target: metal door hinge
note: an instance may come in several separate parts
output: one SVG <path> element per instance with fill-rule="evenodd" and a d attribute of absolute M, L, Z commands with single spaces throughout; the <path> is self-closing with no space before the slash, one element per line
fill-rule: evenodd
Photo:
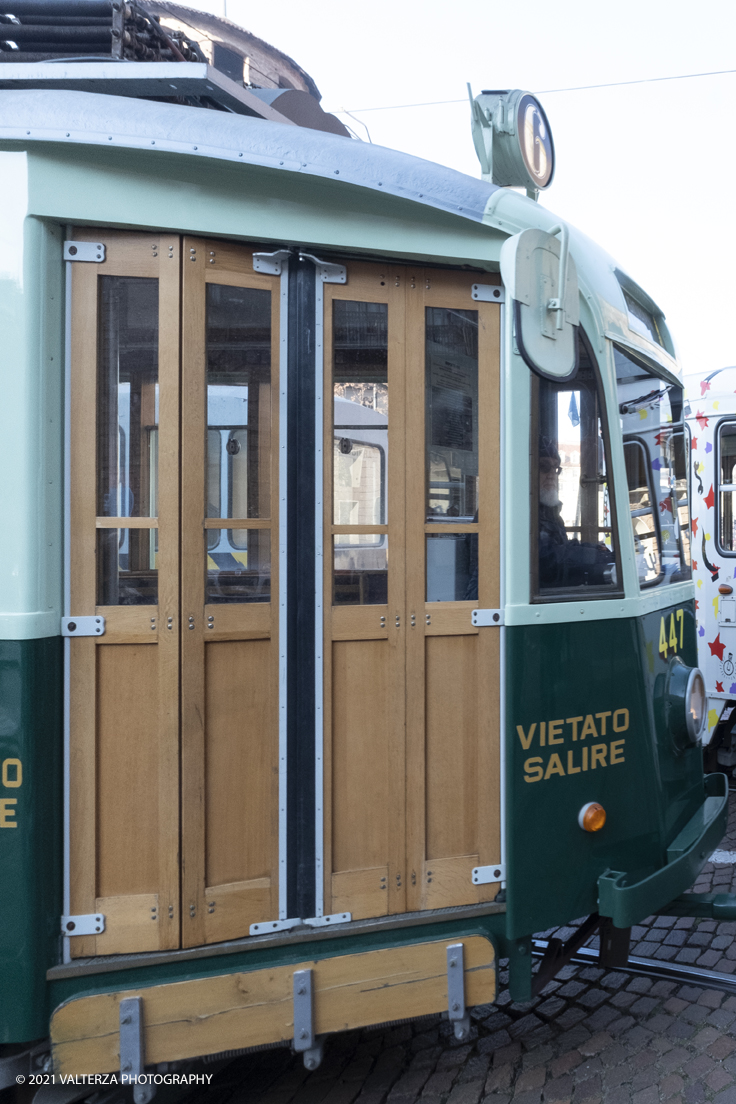
<path fill-rule="evenodd" d="M 253 254 L 253 269 L 257 272 L 278 276 L 282 275 L 282 263 L 288 259 L 290 255 L 288 250 L 282 249 L 271 253 L 261 252 Z"/>
<path fill-rule="evenodd" d="M 474 885 L 488 884 L 505 881 L 505 864 L 500 863 L 476 867 L 472 871 L 472 881 Z"/>
<path fill-rule="evenodd" d="M 477 627 L 492 626 L 500 626 L 504 624 L 503 610 L 499 609 L 473 609 L 471 616 L 472 625 Z"/>
<path fill-rule="evenodd" d="M 464 945 L 460 943 L 447 945 L 447 981 L 448 1003 L 448 1018 L 453 1024 L 455 1037 L 459 1041 L 464 1041 L 468 1036 L 470 1028 L 470 1019 L 465 1006 L 464 977 Z"/>
<path fill-rule="evenodd" d="M 304 921 L 300 918 L 289 918 L 251 924 L 249 930 L 249 935 L 261 935 L 273 932 L 284 931 L 303 925 Z"/>
<path fill-rule="evenodd" d="M 80 241 L 73 241 L 69 240 L 64 242 L 63 257 L 64 261 L 101 263 L 105 261 L 106 255 L 106 248 L 103 243 L 99 243 Z"/>
<path fill-rule="evenodd" d="M 96 616 L 62 617 L 61 622 L 61 636 L 66 637 L 79 637 L 100 636 L 105 634 L 106 621 L 104 617 L 95 615 Z"/>
<path fill-rule="evenodd" d="M 294 1051 L 303 1054 L 304 1066 L 310 1070 L 314 1070 L 320 1065 L 323 1054 L 323 1042 L 314 1035 L 312 969 L 296 970 L 293 976 L 293 997 Z"/>
<path fill-rule="evenodd" d="M 505 303 L 505 288 L 499 285 L 477 284 L 473 284 L 471 293 L 473 301 Z"/>
<path fill-rule="evenodd" d="M 143 1010 L 143 999 L 139 996 L 121 1000 L 119 1007 L 119 1046 L 121 1081 L 134 1084 L 133 1100 L 135 1104 L 149 1104 L 156 1092 L 155 1087 L 149 1083 L 138 1084 L 136 1079 L 143 1077 L 145 1072 L 144 1051 Z"/>
<path fill-rule="evenodd" d="M 352 918 L 352 914 L 348 912 L 326 915 L 304 919 L 303 924 L 309 927 L 315 927 L 332 926 L 343 923 L 350 922 Z"/>
<path fill-rule="evenodd" d="M 83 936 L 100 934 L 105 931 L 105 914 L 82 914 L 80 915 L 69 915 L 61 917 L 61 932 L 66 936 Z"/>
<path fill-rule="evenodd" d="M 309 260 L 315 264 L 317 278 L 324 283 L 343 284 L 347 284 L 347 274 L 346 267 L 332 262 L 324 261 L 310 254 L 304 253 L 299 253 L 300 260 Z"/>

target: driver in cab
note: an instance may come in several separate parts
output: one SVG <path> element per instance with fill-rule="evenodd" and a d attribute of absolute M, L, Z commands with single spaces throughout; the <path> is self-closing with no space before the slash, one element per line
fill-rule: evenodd
<path fill-rule="evenodd" d="M 593 544 L 569 537 L 561 514 L 562 502 L 559 495 L 560 455 L 555 441 L 542 437 L 539 443 L 539 584 L 542 589 L 610 585 L 615 555 L 604 543 Z"/>

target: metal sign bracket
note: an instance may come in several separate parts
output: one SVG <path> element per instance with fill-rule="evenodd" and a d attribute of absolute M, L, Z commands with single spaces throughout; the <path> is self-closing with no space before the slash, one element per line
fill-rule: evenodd
<path fill-rule="evenodd" d="M 465 1006 L 464 977 L 464 947 L 463 943 L 447 945 L 447 981 L 448 1003 L 448 1018 L 453 1025 L 455 1037 L 459 1041 L 463 1041 L 468 1037 L 470 1029 L 470 1018 Z"/>

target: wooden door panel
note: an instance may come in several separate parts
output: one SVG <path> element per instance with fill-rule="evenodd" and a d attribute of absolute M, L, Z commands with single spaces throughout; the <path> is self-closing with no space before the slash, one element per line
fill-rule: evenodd
<path fill-rule="evenodd" d="M 350 912 L 353 920 L 368 918 L 388 914 L 389 900 L 388 884 L 390 868 L 386 865 L 355 870 L 347 870 L 331 874 L 331 890 L 332 896 L 331 911 L 335 913 Z"/>
<path fill-rule="evenodd" d="M 434 909 L 494 899 L 499 886 L 473 886 L 472 867 L 500 861 L 499 670 L 498 629 L 472 627 L 472 609 L 499 606 L 499 398 L 500 314 L 497 306 L 472 300 L 472 274 L 425 270 L 407 292 L 407 393 L 416 397 L 407 407 L 407 611 L 416 613 L 416 631 L 409 635 L 407 647 L 407 777 L 408 865 L 417 875 L 408 889 L 409 908 Z M 463 399 L 465 421 L 454 428 L 460 453 L 475 449 L 477 457 L 476 504 L 464 510 L 437 508 L 428 492 L 427 458 L 439 444 L 435 423 L 424 425 L 428 387 L 453 387 L 453 378 L 471 377 L 474 358 L 476 392 Z M 478 594 L 470 600 L 441 600 L 427 591 L 429 543 L 437 537 L 460 538 L 462 534 L 476 542 Z M 431 328 L 442 324 L 438 310 L 478 328 L 474 351 L 458 337 L 457 354 L 449 350 L 446 362 L 427 343 L 440 341 Z M 455 493 L 440 482 L 435 496 Z"/>
<path fill-rule="evenodd" d="M 324 819 L 325 912 L 350 912 L 354 919 L 404 911 L 406 905 L 404 749 L 404 664 L 406 635 L 404 560 L 404 269 L 352 262 L 347 268 L 347 285 L 325 285 L 324 550 L 325 672 L 324 695 L 325 750 Z M 333 505 L 341 493 L 333 483 L 336 443 L 343 438 L 369 442 L 382 452 L 381 507 L 373 517 L 356 489 L 356 522 L 348 524 Z M 351 534 L 362 535 L 364 546 L 387 549 L 388 570 L 383 598 L 359 581 L 352 589 L 338 564 L 338 557 L 348 557 Z M 362 437 L 363 410 L 372 403 L 374 426 L 383 418 L 385 436 Z M 372 569 L 371 550 L 364 554 L 366 578 Z M 356 326 L 345 323 L 344 311 L 355 311 Z M 364 345 L 363 353 L 355 355 L 355 340 Z M 352 416 L 346 402 L 355 403 Z"/>
<path fill-rule="evenodd" d="M 104 637 L 70 640 L 70 904 L 72 914 L 102 911 L 107 918 L 103 935 L 71 939 L 71 956 L 163 949 L 179 945 L 178 801 L 178 534 L 179 346 L 179 239 L 168 235 L 75 231 L 77 239 L 105 242 L 105 262 L 72 265 L 71 387 L 71 613 L 78 616 L 101 612 L 108 623 Z M 156 604 L 131 604 L 126 578 L 135 549 L 148 549 L 149 565 L 141 586 L 157 580 Z M 115 581 L 116 606 L 109 603 L 109 584 L 100 581 L 103 560 Z M 108 463 L 113 494 L 105 494 L 101 463 Z M 136 357 L 148 358 L 144 374 L 136 376 Z M 145 280 L 146 308 L 135 299 Z"/>
<path fill-rule="evenodd" d="M 206 885 L 213 886 L 268 876 L 270 872 L 272 835 L 275 821 L 274 786 L 270 749 L 262 734 L 270 730 L 272 704 L 267 693 L 270 671 L 270 640 L 253 641 L 207 642 L 205 646 L 205 705 Z"/>
<path fill-rule="evenodd" d="M 355 871 L 382 865 L 388 853 L 388 836 L 391 813 L 389 797 L 388 659 L 388 644 L 382 641 L 353 641 L 333 643 L 333 748 L 332 767 L 334 824 L 349 829 L 333 833 L 333 871 Z"/>
<path fill-rule="evenodd" d="M 279 280 L 254 273 L 251 248 L 187 237 L 184 242 L 182 398 L 182 674 L 183 944 L 189 946 L 247 936 L 251 924 L 278 917 L 278 644 L 272 612 L 278 601 L 278 478 Z M 248 327 L 247 306 L 234 308 L 230 329 L 217 330 L 221 300 L 256 293 L 270 338 L 268 378 L 248 375 L 249 341 L 258 365 L 264 367 L 264 334 L 255 339 Z M 220 581 L 224 561 L 233 566 L 228 586 L 256 560 L 263 575 L 264 547 L 270 536 L 270 594 L 247 594 L 248 584 L 227 593 Z M 228 421 L 227 387 L 247 393 L 237 430 L 212 429 Z M 257 473 L 257 511 L 249 507 L 252 475 L 236 485 L 235 467 L 244 457 Z M 229 433 L 227 454 L 212 451 L 211 433 Z M 210 412 L 210 393 L 221 405 L 221 414 Z"/>

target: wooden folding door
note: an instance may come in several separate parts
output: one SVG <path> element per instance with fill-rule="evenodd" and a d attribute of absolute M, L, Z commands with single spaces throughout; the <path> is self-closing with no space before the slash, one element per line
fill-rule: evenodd
<path fill-rule="evenodd" d="M 185 238 L 183 243 L 182 356 L 182 863 L 182 940 L 185 947 L 249 935 L 250 924 L 278 917 L 278 710 L 277 574 L 278 410 L 278 278 L 254 274 L 251 249 L 226 243 Z"/>
<path fill-rule="evenodd" d="M 347 285 L 325 285 L 325 601 L 325 913 L 351 911 L 353 919 L 405 910 L 404 823 L 404 656 L 406 639 L 404 560 L 404 277 L 400 269 L 357 263 L 349 265 Z"/>
<path fill-rule="evenodd" d="M 179 943 L 178 783 L 179 665 L 178 572 L 179 341 L 179 239 L 165 235 L 76 232 L 76 239 L 104 242 L 105 261 L 73 263 L 71 346 L 71 613 L 74 617 L 103 615 L 107 623 L 104 635 L 70 639 L 70 901 L 72 914 L 104 913 L 105 932 L 71 940 L 72 956 L 175 948 Z"/>
<path fill-rule="evenodd" d="M 500 603 L 500 493 L 499 400 L 500 306 L 473 299 L 472 288 L 480 280 L 477 274 L 427 269 L 413 274 L 407 292 L 406 338 L 407 356 L 406 387 L 413 400 L 407 403 L 407 512 L 406 571 L 408 612 L 412 627 L 407 640 L 407 854 L 409 909 L 433 909 L 494 899 L 499 885 L 473 885 L 472 868 L 500 862 L 500 807 L 499 725 L 500 629 L 494 626 L 474 627 L 471 618 L 473 608 L 497 608 Z"/>

